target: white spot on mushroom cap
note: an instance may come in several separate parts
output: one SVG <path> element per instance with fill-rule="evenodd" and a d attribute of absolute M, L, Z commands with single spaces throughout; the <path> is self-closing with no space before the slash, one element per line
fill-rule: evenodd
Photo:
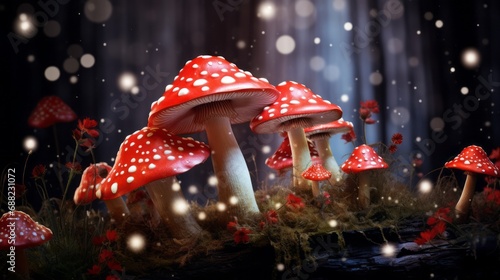
<path fill-rule="evenodd" d="M 185 88 L 183 88 L 179 90 L 178 95 L 179 96 L 183 96 L 188 94 L 189 93 L 189 89 Z"/>
<path fill-rule="evenodd" d="M 221 80 L 220 82 L 223 84 L 231 84 L 236 82 L 237 81 L 233 78 L 229 76 L 224 76 Z"/>

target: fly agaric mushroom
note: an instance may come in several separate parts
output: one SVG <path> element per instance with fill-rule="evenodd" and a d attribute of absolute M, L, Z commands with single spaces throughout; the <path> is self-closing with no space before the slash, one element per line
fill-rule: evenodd
<path fill-rule="evenodd" d="M 163 96 L 153 103 L 148 121 L 148 126 L 165 128 L 176 134 L 183 134 L 199 132 L 205 130 L 212 153 L 211 157 L 215 174 L 218 180 L 218 191 L 219 201 L 228 205 L 232 214 L 244 216 L 246 214 L 259 212 L 255 197 L 250 175 L 243 155 L 233 134 L 231 124 L 243 123 L 248 121 L 261 111 L 263 107 L 275 101 L 279 94 L 273 85 L 269 84 L 265 79 L 257 79 L 249 72 L 241 70 L 234 64 L 229 62 L 222 57 L 203 55 L 188 61 L 175 78 L 172 84 L 167 86 Z M 237 205 L 232 205 L 234 198 L 238 200 Z"/>
<path fill-rule="evenodd" d="M 59 145 L 57 135 L 56 123 L 69 122 L 76 120 L 77 115 L 60 97 L 53 95 L 42 97 L 30 114 L 28 119 L 28 123 L 31 127 L 38 128 L 46 128 L 52 126 L 55 139 L 55 145 L 59 164 L 60 166 Z M 58 168 L 57 177 L 62 190 L 64 189 L 60 168 Z"/>
<path fill-rule="evenodd" d="M 281 174 L 292 168 L 293 164 L 292 154 L 292 150 L 290 144 L 290 142 L 287 136 L 285 136 L 282 142 L 274 154 L 269 157 L 265 160 L 265 164 L 269 167 L 279 172 L 277 174 Z M 307 140 L 311 159 L 313 164 L 316 163 L 321 163 L 321 160 L 313 142 L 309 139 Z"/>
<path fill-rule="evenodd" d="M 319 163 L 314 163 L 316 164 L 313 164 L 307 169 L 302 173 L 302 177 L 304 178 L 312 181 L 312 191 L 313 197 L 316 197 L 320 195 L 320 189 L 319 182 L 322 181 L 327 180 L 332 176 L 331 172 L 324 168 L 323 164 Z"/>
<path fill-rule="evenodd" d="M 323 164 L 326 169 L 332 173 L 331 181 L 330 182 L 332 185 L 337 182 L 341 179 L 341 171 L 337 162 L 332 152 L 330 144 L 330 139 L 332 135 L 339 133 L 345 133 L 353 130 L 353 123 L 340 118 L 340 119 L 329 123 L 321 124 L 311 127 L 307 128 L 304 130 L 307 137 L 312 140 L 315 144 Z"/>
<path fill-rule="evenodd" d="M 462 215 L 464 217 L 468 215 L 473 196 L 474 196 L 477 177 L 479 175 L 483 175 L 496 177 L 500 177 L 500 172 L 497 166 L 493 163 L 491 161 L 485 151 L 479 146 L 471 145 L 466 147 L 453 159 L 445 163 L 445 167 L 448 168 L 458 169 L 464 171 L 466 175 L 466 179 L 463 187 L 463 191 L 455 207 L 457 214 Z"/>
<path fill-rule="evenodd" d="M 168 228 L 174 238 L 183 238 L 201 233 L 201 229 L 189 212 L 188 205 L 174 176 L 185 172 L 197 165 L 204 162 L 210 155 L 210 150 L 208 146 L 195 140 L 174 135 L 165 129 L 145 127 L 129 135 L 121 145 L 117 154 L 115 164 L 107 177 L 103 179 L 96 192 L 97 197 L 104 200 L 114 199 L 131 192 L 139 187 L 144 186 L 161 218 Z"/>
<path fill-rule="evenodd" d="M 53 232 L 50 229 L 34 221 L 29 215 L 22 211 L 15 210 L 4 213 L 0 219 L 0 250 L 8 250 L 7 257 L 8 255 L 9 271 L 11 266 L 14 272 L 21 277 L 19 279 L 29 279 L 29 266 L 26 254 L 24 249 L 39 246 L 52 239 Z"/>
<path fill-rule="evenodd" d="M 70 122 L 76 119 L 77 117 L 76 113 L 58 96 L 50 95 L 52 96 L 46 96 L 41 99 L 31 113 L 28 119 L 28 123 L 31 127 L 38 128 L 45 128 L 60 122 Z"/>
<path fill-rule="evenodd" d="M 275 88 L 281 93 L 278 100 L 271 105 L 265 107 L 261 113 L 254 117 L 250 123 L 251 129 L 256 133 L 273 133 L 286 131 L 292 148 L 293 166 L 294 186 L 300 189 L 306 189 L 310 187 L 308 181 L 302 178 L 301 174 L 311 163 L 311 159 L 307 143 L 307 139 L 304 132 L 304 128 L 337 120 L 342 117 L 342 111 L 340 107 L 325 100 L 305 86 L 294 81 L 284 81 Z"/>
<path fill-rule="evenodd" d="M 101 163 L 91 164 L 83 171 L 80 184 L 75 191 L 73 200 L 76 205 L 84 205 L 92 203 L 97 198 L 95 193 L 101 182 L 108 175 L 112 168 L 105 162 L 99 162 Z M 109 216 L 119 225 L 125 216 L 129 215 L 129 210 L 121 196 L 110 200 L 104 200 Z"/>
<path fill-rule="evenodd" d="M 358 174 L 358 197 L 361 208 L 364 209 L 368 207 L 370 203 L 370 175 L 369 171 L 373 169 L 383 169 L 388 168 L 388 164 L 384 161 L 382 157 L 377 154 L 373 148 L 363 143 L 362 145 L 355 147 L 350 157 L 342 164 L 341 168 L 343 172 L 353 174 Z"/>

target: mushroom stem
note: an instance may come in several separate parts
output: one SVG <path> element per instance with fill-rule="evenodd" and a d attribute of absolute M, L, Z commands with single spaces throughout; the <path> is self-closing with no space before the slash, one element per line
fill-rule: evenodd
<path fill-rule="evenodd" d="M 308 168 L 311 163 L 311 158 L 306 137 L 304 131 L 303 127 L 293 127 L 287 131 L 290 143 L 292 153 L 293 163 L 293 185 L 300 189 L 306 189 L 310 188 L 310 184 L 309 180 L 303 178 L 301 173 Z"/>
<path fill-rule="evenodd" d="M 315 198 L 319 196 L 321 192 L 320 188 L 319 183 L 318 181 L 312 181 L 312 185 L 311 186 L 312 190 L 312 194 Z"/>
<path fill-rule="evenodd" d="M 465 183 L 464 184 L 463 191 L 455 207 L 457 214 L 465 216 L 469 213 L 469 211 L 471 204 L 473 196 L 474 196 L 476 183 L 477 179 L 476 175 L 475 175 L 470 172 L 468 172 Z"/>
<path fill-rule="evenodd" d="M 363 171 L 359 173 L 358 174 L 358 196 L 359 204 L 362 209 L 366 209 L 370 204 L 371 201 L 370 196 L 370 172 L 368 169 L 367 171 Z"/>
<path fill-rule="evenodd" d="M 26 253 L 24 249 L 16 249 L 15 262 L 15 272 L 18 278 L 15 279 L 30 279 L 29 266 L 27 257 Z"/>
<path fill-rule="evenodd" d="M 328 180 L 332 185 L 338 182 L 341 178 L 341 174 L 339 166 L 336 160 L 333 155 L 329 141 L 329 138 L 323 137 L 314 138 L 315 145 L 319 155 L 322 161 L 323 166 L 332 173 L 332 177 Z"/>
<path fill-rule="evenodd" d="M 124 218 L 130 214 L 128 207 L 127 208 L 125 201 L 121 198 L 123 197 L 119 197 L 114 199 L 108 200 L 104 200 L 105 205 L 106 205 L 109 216 L 118 224 L 121 224 Z"/>
<path fill-rule="evenodd" d="M 156 209 L 162 220 L 166 225 L 173 238 L 182 239 L 200 234 L 202 230 L 189 211 L 189 205 L 183 195 L 181 190 L 174 190 L 175 177 L 167 177 L 167 178 L 154 181 L 144 185 Z"/>
<path fill-rule="evenodd" d="M 218 191 L 219 201 L 224 203 L 230 209 L 231 214 L 242 217 L 248 214 L 259 212 L 250 176 L 245 159 L 234 136 L 229 118 L 225 117 L 211 117 L 204 122 L 209 145 L 212 151 L 211 157 L 215 174 L 218 180 Z M 233 203 L 236 198 L 238 203 Z"/>

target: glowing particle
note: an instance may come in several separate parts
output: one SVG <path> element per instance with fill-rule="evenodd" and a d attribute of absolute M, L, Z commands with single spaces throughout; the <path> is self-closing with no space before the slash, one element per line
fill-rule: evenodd
<path fill-rule="evenodd" d="M 138 233 L 136 233 L 131 235 L 130 235 L 127 240 L 127 245 L 128 249 L 135 253 L 139 253 L 140 252 L 144 249 L 146 244 L 146 240 L 144 236 Z"/>
<path fill-rule="evenodd" d="M 342 102 L 348 102 L 349 100 L 349 96 L 346 94 L 342 94 L 340 98 Z"/>
<path fill-rule="evenodd" d="M 38 142 L 36 138 L 32 136 L 28 136 L 24 138 L 23 145 L 24 149 L 29 152 L 32 151 L 36 150 L 38 146 Z"/>
<path fill-rule="evenodd" d="M 427 179 L 422 179 L 418 184 L 418 188 L 419 192 L 424 193 L 422 194 L 428 193 L 433 189 L 433 185 L 431 181 Z"/>
<path fill-rule="evenodd" d="M 293 52 L 295 48 L 295 41 L 291 36 L 287 35 L 281 35 L 276 41 L 276 48 L 278 52 L 285 55 L 289 54 Z"/>
<path fill-rule="evenodd" d="M 137 85 L 137 80 L 135 76 L 135 75 L 129 72 L 123 72 L 118 78 L 118 85 L 121 90 L 127 92 Z"/>
<path fill-rule="evenodd" d="M 198 215 L 198 219 L 201 220 L 205 220 L 207 216 L 205 212 L 199 212 Z"/>
<path fill-rule="evenodd" d="M 189 207 L 189 206 L 185 200 L 181 198 L 182 199 L 177 199 L 177 200 L 173 202 L 173 209 L 175 213 L 180 214 L 184 214 L 188 211 Z"/>
<path fill-rule="evenodd" d="M 56 81 L 60 76 L 60 71 L 57 67 L 53 66 L 48 66 L 50 67 L 47 67 L 44 73 L 46 79 L 50 81 Z"/>
<path fill-rule="evenodd" d="M 83 67 L 87 68 L 91 68 L 95 63 L 95 59 L 93 55 L 89 54 L 85 54 L 80 58 L 80 62 Z"/>
<path fill-rule="evenodd" d="M 435 25 L 437 28 L 442 28 L 444 24 L 442 20 L 436 20 Z"/>
<path fill-rule="evenodd" d="M 347 22 L 343 24 L 345 25 L 343 26 L 346 31 L 351 31 L 353 28 L 353 26 L 351 22 Z"/>
<path fill-rule="evenodd" d="M 338 224 L 338 222 L 336 220 L 332 219 L 328 221 L 329 226 L 333 228 L 337 226 Z"/>
<path fill-rule="evenodd" d="M 217 210 L 221 212 L 225 211 L 227 207 L 226 206 L 225 204 L 221 202 L 217 202 L 216 206 Z"/>
<path fill-rule="evenodd" d="M 171 187 L 172 187 L 172 190 L 175 191 L 180 191 L 181 187 L 179 183 L 178 182 L 174 182 Z"/>
<path fill-rule="evenodd" d="M 382 255 L 386 257 L 393 257 L 395 255 L 396 251 L 396 247 L 394 245 L 387 243 L 388 244 L 384 244 L 381 249 Z"/>
<path fill-rule="evenodd" d="M 474 68 L 478 66 L 480 61 L 480 55 L 478 51 L 476 49 L 472 48 L 468 48 L 462 52 L 461 59 L 465 67 L 470 68 Z"/>
<path fill-rule="evenodd" d="M 232 205 L 236 205 L 238 202 L 238 198 L 235 196 L 231 196 L 229 199 L 229 203 Z"/>
<path fill-rule="evenodd" d="M 276 13 L 276 9 L 275 4 L 270 1 L 265 1 L 267 2 L 263 2 L 258 6 L 257 11 L 257 16 L 262 19 L 265 20 L 269 20 L 274 18 Z"/>
<path fill-rule="evenodd" d="M 208 184 L 211 186 L 217 186 L 218 182 L 218 180 L 216 176 L 215 175 L 211 175 L 208 179 Z"/>
<path fill-rule="evenodd" d="M 462 87 L 460 90 L 460 92 L 464 95 L 468 94 L 469 93 L 469 89 L 466 87 Z"/>

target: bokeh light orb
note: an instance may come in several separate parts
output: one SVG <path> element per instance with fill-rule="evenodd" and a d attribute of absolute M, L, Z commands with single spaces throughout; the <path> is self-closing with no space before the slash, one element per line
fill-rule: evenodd
<path fill-rule="evenodd" d="M 469 48 L 463 51 L 461 56 L 462 64 L 467 68 L 474 68 L 478 67 L 481 59 L 480 58 L 480 54 L 477 49 L 473 48 Z"/>
<path fill-rule="evenodd" d="M 129 250 L 135 253 L 139 253 L 145 249 L 146 245 L 146 239 L 143 235 L 138 233 L 135 233 L 128 236 L 127 242 L 127 246 Z"/>

